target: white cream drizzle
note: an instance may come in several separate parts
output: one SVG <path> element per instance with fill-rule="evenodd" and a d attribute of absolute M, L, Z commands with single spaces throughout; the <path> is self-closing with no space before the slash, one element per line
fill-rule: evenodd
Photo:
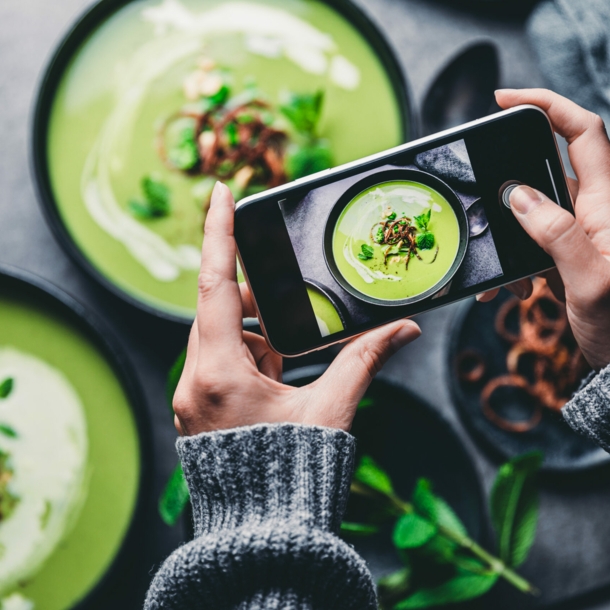
<path fill-rule="evenodd" d="M 0 610 L 34 610 L 35 605 L 34 605 L 33 601 L 26 598 L 21 594 L 16 592 L 0 600 Z"/>
<path fill-rule="evenodd" d="M 287 11 L 251 2 L 226 2 L 210 10 L 196 13 L 177 0 L 163 0 L 160 4 L 142 10 L 142 19 L 154 25 L 156 37 L 139 48 L 135 53 L 120 64 L 117 74 L 116 102 L 101 130 L 97 141 L 87 159 L 81 179 L 81 195 L 90 214 L 101 228 L 125 246 L 133 257 L 157 280 L 167 283 L 176 280 L 183 270 L 197 270 L 200 265 L 200 250 L 189 244 L 173 245 L 131 216 L 118 202 L 112 187 L 111 174 L 121 162 L 114 157 L 113 150 L 124 150 L 133 136 L 133 124 L 153 82 L 183 59 L 201 52 L 207 37 L 221 33 L 243 34 L 246 49 L 253 53 L 272 58 L 285 57 L 306 72 L 328 76 L 337 86 L 350 90 L 357 88 L 360 82 L 360 69 L 338 53 L 332 37 Z"/>
<path fill-rule="evenodd" d="M 79 397 L 61 372 L 35 357 L 9 347 L 0 348 L 0 379 L 14 377 L 14 386 L 11 394 L 0 402 L 0 423 L 10 426 L 18 434 L 15 439 L 0 434 L 0 448 L 10 454 L 10 463 L 14 473 L 8 489 L 20 499 L 11 515 L 0 523 L 0 595 L 5 594 L 21 582 L 35 574 L 61 541 L 76 519 L 86 492 L 88 442 L 85 416 Z M 1 608 L 18 609 L 32 608 L 27 600 L 13 595 L 3 599 Z M 45 526 L 43 517 L 48 510 Z"/>

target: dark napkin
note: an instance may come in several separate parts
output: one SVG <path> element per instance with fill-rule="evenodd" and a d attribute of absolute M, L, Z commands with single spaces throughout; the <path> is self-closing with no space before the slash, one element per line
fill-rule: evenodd
<path fill-rule="evenodd" d="M 610 125 L 610 0 L 546 0 L 537 6 L 530 17 L 527 28 L 531 43 L 538 57 L 541 69 L 551 88 L 582 106 L 598 114 Z"/>

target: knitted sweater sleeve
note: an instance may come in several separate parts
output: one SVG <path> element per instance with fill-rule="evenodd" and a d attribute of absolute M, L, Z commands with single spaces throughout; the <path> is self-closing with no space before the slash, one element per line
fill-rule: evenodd
<path fill-rule="evenodd" d="M 166 560 L 155 576 L 148 592 L 145 609 L 218 610 L 340 610 L 345 609 L 374 610 L 376 606 L 374 587 L 370 573 L 361 557 L 337 536 L 348 495 L 354 460 L 355 440 L 351 435 L 335 429 L 283 424 L 279 425 L 261 425 L 208 433 L 180 439 L 177 446 L 191 494 L 195 528 L 195 538 L 177 550 Z"/>
<path fill-rule="evenodd" d="M 575 430 L 591 438 L 607 451 L 610 452 L 610 365 L 598 373 L 590 375 L 583 383 L 580 389 L 568 403 L 563 407 L 563 415 L 568 424 Z"/>

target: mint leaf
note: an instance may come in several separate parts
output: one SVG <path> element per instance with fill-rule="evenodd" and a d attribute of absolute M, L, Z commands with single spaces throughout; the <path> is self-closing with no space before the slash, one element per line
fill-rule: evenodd
<path fill-rule="evenodd" d="M 412 498 L 412 502 L 416 510 L 419 514 L 438 526 L 440 526 L 462 537 L 466 537 L 467 533 L 466 528 L 451 508 L 444 500 L 433 493 L 431 483 L 425 479 L 419 479 L 415 487 Z"/>
<path fill-rule="evenodd" d="M 374 399 L 364 396 L 358 404 L 357 407 L 358 410 L 364 409 L 370 407 L 374 405 Z"/>
<path fill-rule="evenodd" d="M 418 234 L 416 238 L 416 243 L 417 247 L 421 250 L 425 250 L 432 249 L 434 245 L 435 241 L 434 235 L 427 231 L 426 232 Z"/>
<path fill-rule="evenodd" d="M 300 146 L 295 145 L 290 147 L 286 159 L 286 171 L 289 178 L 293 180 L 327 169 L 333 166 L 333 159 L 329 143 L 325 140 L 316 140 Z"/>
<path fill-rule="evenodd" d="M 5 424 L 0 424 L 0 434 L 4 434 L 6 436 L 10 438 L 17 438 L 18 435 L 15 430 L 11 427 Z"/>
<path fill-rule="evenodd" d="M 227 134 L 228 141 L 230 146 L 233 147 L 237 146 L 239 142 L 237 127 L 234 122 L 231 122 L 226 125 L 225 129 L 225 133 Z"/>
<path fill-rule="evenodd" d="M 424 232 L 428 230 L 428 226 L 431 218 L 431 213 L 432 211 L 430 207 L 428 210 L 420 215 L 414 217 L 417 226 L 420 230 Z"/>
<path fill-rule="evenodd" d="M 167 159 L 175 168 L 185 171 L 192 169 L 199 160 L 199 154 L 196 139 L 196 125 L 194 119 L 183 117 L 170 124 L 166 130 L 165 137 L 165 145 L 167 152 Z"/>
<path fill-rule="evenodd" d="M 324 97 L 324 92 L 320 90 L 313 94 L 299 94 L 293 93 L 289 94 L 285 103 L 280 106 L 280 110 L 285 117 L 290 121 L 297 131 L 309 136 L 314 136 L 321 116 Z"/>
<path fill-rule="evenodd" d="M 366 455 L 361 458 L 354 474 L 354 479 L 375 490 L 385 494 L 393 494 L 393 487 L 390 478 L 384 470 L 374 461 L 372 457 Z"/>
<path fill-rule="evenodd" d="M 166 383 L 166 398 L 173 415 L 173 409 L 172 404 L 174 395 L 183 371 L 186 359 L 187 351 L 185 347 L 180 353 L 176 360 L 170 369 Z"/>
<path fill-rule="evenodd" d="M 167 525 L 172 526 L 176 524 L 189 500 L 190 496 L 187 484 L 183 473 L 182 466 L 179 464 L 173 472 L 160 498 L 158 507 L 161 518 Z"/>
<path fill-rule="evenodd" d="M 396 547 L 402 549 L 408 549 L 420 547 L 427 543 L 437 532 L 436 526 L 424 518 L 415 513 L 409 513 L 400 517 L 396 524 L 393 534 L 393 542 Z"/>
<path fill-rule="evenodd" d="M 534 452 L 517 457 L 500 467 L 491 492 L 490 503 L 491 516 L 497 536 L 497 543 L 500 557 L 508 566 L 517 567 L 524 562 L 534 541 L 537 527 L 539 503 L 536 476 L 544 459 L 540 452 Z"/>
<path fill-rule="evenodd" d="M 7 398 L 11 393 L 13 389 L 14 385 L 14 379 L 11 377 L 4 379 L 0 384 L 0 399 Z"/>
<path fill-rule="evenodd" d="M 392 599 L 395 601 L 405 597 L 409 592 L 411 584 L 411 573 L 412 571 L 410 567 L 405 567 L 397 571 L 389 574 L 379 579 L 377 583 L 378 594 L 383 608 L 391 606 Z"/>
<path fill-rule="evenodd" d="M 373 248 L 370 246 L 366 244 L 362 244 L 361 247 L 361 252 L 357 255 L 360 260 L 369 260 L 373 258 L 374 252 Z"/>
<path fill-rule="evenodd" d="M 498 578 L 497 574 L 482 575 L 464 574 L 459 575 L 447 581 L 436 587 L 420 589 L 405 600 L 395 605 L 393 610 L 402 610 L 431 607 L 469 600 L 482 596 L 494 585 Z"/>
<path fill-rule="evenodd" d="M 349 535 L 361 537 L 375 534 L 379 532 L 379 527 L 372 525 L 350 522 L 343 522 L 341 525 L 341 532 Z"/>
<path fill-rule="evenodd" d="M 161 181 L 151 176 L 145 176 L 141 181 L 141 187 L 144 197 L 144 201 L 136 200 L 129 201 L 129 210 L 136 216 L 144 218 L 157 218 L 166 216 L 171 212 L 170 201 L 170 192 L 168 187 Z"/>

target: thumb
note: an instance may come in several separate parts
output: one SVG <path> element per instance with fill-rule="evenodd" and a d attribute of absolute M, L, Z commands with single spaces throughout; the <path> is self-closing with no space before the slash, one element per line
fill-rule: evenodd
<path fill-rule="evenodd" d="M 413 320 L 401 320 L 376 329 L 359 336 L 346 345 L 334 360 L 326 372 L 316 383 L 316 392 L 321 392 L 322 397 L 334 396 L 339 398 L 333 402 L 331 408 L 336 411 L 331 416 L 338 427 L 349 430 L 357 405 L 373 379 L 390 357 L 400 349 L 420 336 L 421 330 Z M 327 404 L 329 401 L 320 400 L 318 404 Z"/>
<path fill-rule="evenodd" d="M 542 193 L 528 186 L 519 186 L 510 193 L 511 208 L 516 218 L 525 230 L 553 259 L 567 289 L 583 285 L 583 273 L 596 274 L 605 260 L 574 216 L 551 200 Z"/>

